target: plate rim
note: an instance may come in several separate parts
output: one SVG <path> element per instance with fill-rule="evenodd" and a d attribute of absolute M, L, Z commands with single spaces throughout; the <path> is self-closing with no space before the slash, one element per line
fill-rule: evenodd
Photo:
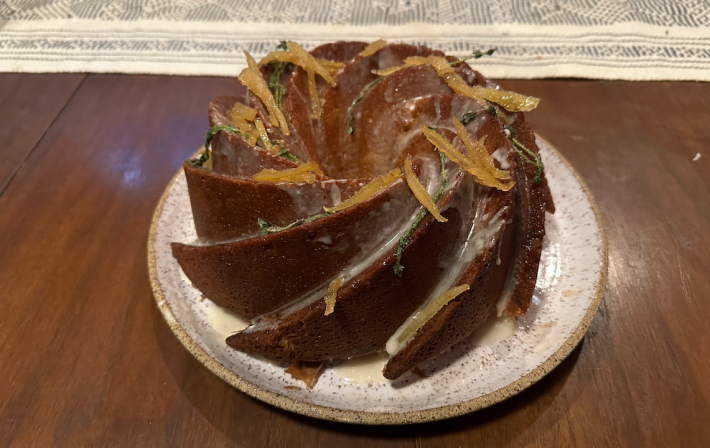
<path fill-rule="evenodd" d="M 148 240 L 148 271 L 154 299 L 163 317 L 171 330 L 182 344 L 197 360 L 225 382 L 242 392 L 268 404 L 296 413 L 315 418 L 337 422 L 374 425 L 413 424 L 447 419 L 479 410 L 496 404 L 521 392 L 536 383 L 561 363 L 576 347 L 584 336 L 598 310 L 605 292 L 608 278 L 608 243 L 601 213 L 590 189 L 569 161 L 551 144 L 536 133 L 536 138 L 542 141 L 570 170 L 581 187 L 590 203 L 600 233 L 602 263 L 595 293 L 591 303 L 577 327 L 558 350 L 534 369 L 511 383 L 487 394 L 459 403 L 419 411 L 387 412 L 360 411 L 340 409 L 302 402 L 269 390 L 242 378 L 208 354 L 187 332 L 175 317 L 165 297 L 158 279 L 156 253 L 155 247 L 158 223 L 168 196 L 176 180 L 183 170 L 182 166 L 168 183 L 162 194 L 152 217 Z"/>

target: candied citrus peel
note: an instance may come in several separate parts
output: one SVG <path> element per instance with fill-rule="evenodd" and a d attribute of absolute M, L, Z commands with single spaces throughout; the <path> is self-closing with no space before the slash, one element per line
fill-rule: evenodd
<path fill-rule="evenodd" d="M 446 59 L 442 57 L 432 56 L 427 57 L 428 63 L 434 67 L 438 75 L 444 79 L 453 91 L 460 94 L 480 101 L 485 100 L 493 102 L 502 106 L 507 110 L 513 112 L 530 111 L 536 108 L 539 103 L 539 99 L 534 97 L 530 97 L 513 92 L 487 88 L 479 86 L 471 86 L 457 73 Z"/>
<path fill-rule="evenodd" d="M 247 144 L 250 146 L 255 146 L 257 141 L 259 138 L 258 133 L 256 132 L 251 132 L 247 137 Z"/>
<path fill-rule="evenodd" d="M 513 187 L 514 182 L 503 184 L 483 167 L 470 158 L 460 152 L 447 140 L 437 132 L 424 126 L 420 129 L 426 137 L 436 148 L 466 171 L 473 175 L 477 182 L 485 186 L 496 188 L 503 191 L 508 191 Z"/>
<path fill-rule="evenodd" d="M 268 54 L 261 60 L 261 64 L 266 64 L 275 60 L 292 63 L 301 67 L 308 73 L 308 81 L 309 95 L 312 103 L 313 111 L 310 118 L 315 118 L 320 115 L 321 106 L 315 82 L 315 74 L 319 75 L 327 82 L 333 86 L 337 85 L 328 70 L 315 58 L 298 44 L 289 40 L 287 44 L 288 51 L 275 51 Z"/>
<path fill-rule="evenodd" d="M 256 119 L 257 111 L 250 107 L 240 103 L 235 103 L 231 111 L 232 118 L 238 117 L 250 122 L 252 122 Z"/>
<path fill-rule="evenodd" d="M 340 68 L 344 66 L 344 63 L 340 62 L 322 59 L 317 59 L 318 63 L 324 67 L 332 77 Z"/>
<path fill-rule="evenodd" d="M 238 116 L 232 115 L 232 123 L 243 135 L 247 136 L 255 129 L 249 122 Z"/>
<path fill-rule="evenodd" d="M 428 58 L 421 56 L 413 56 L 405 59 L 404 64 L 402 65 L 379 70 L 373 70 L 372 73 L 381 76 L 387 76 L 403 69 L 415 66 L 424 65 L 429 63 Z"/>
<path fill-rule="evenodd" d="M 327 82 L 335 87 L 335 82 L 326 69 L 308 52 L 295 42 L 287 42 L 288 51 L 282 50 L 271 52 L 264 57 L 260 62 L 263 65 L 275 60 L 292 63 L 301 67 L 307 71 L 313 71 L 321 76 Z"/>
<path fill-rule="evenodd" d="M 479 86 L 472 87 L 470 88 L 475 90 L 475 94 L 489 101 L 499 105 L 511 112 L 525 112 L 533 110 L 538 106 L 540 99 L 535 97 L 522 95 L 514 92 L 497 89 L 487 88 Z"/>
<path fill-rule="evenodd" d="M 265 128 L 261 120 L 256 118 L 254 122 L 256 129 L 255 134 L 259 140 L 261 140 L 263 144 L 265 149 L 269 152 L 276 154 L 278 154 L 278 150 L 272 145 Z"/>
<path fill-rule="evenodd" d="M 254 128 L 252 125 L 255 119 L 257 111 L 240 103 L 235 103 L 231 111 L 232 124 L 242 133 L 247 140 L 250 146 L 254 145 L 256 141 L 256 135 L 253 135 Z"/>
<path fill-rule="evenodd" d="M 305 383 L 308 389 L 312 389 L 316 383 L 321 373 L 323 372 L 325 364 L 322 362 L 297 361 L 290 364 L 285 372 L 291 375 L 292 377 Z"/>
<path fill-rule="evenodd" d="M 333 207 L 324 207 L 324 210 L 329 213 L 337 212 L 353 206 L 366 200 L 374 196 L 384 188 L 392 184 L 401 177 L 401 171 L 399 168 L 395 168 L 384 175 L 379 176 L 363 187 L 351 197 L 337 205 Z"/>
<path fill-rule="evenodd" d="M 265 169 L 253 175 L 251 179 L 256 181 L 275 182 L 305 183 L 310 184 L 314 183 L 316 179 L 316 174 L 323 174 L 316 162 L 312 161 L 294 168 L 283 170 Z"/>
<path fill-rule="evenodd" d="M 380 70 L 373 71 L 373 73 L 382 76 L 387 76 L 398 71 L 409 67 L 427 64 L 431 65 L 437 72 L 440 77 L 444 79 L 452 90 L 457 93 L 477 100 L 482 102 L 485 100 L 498 104 L 511 112 L 523 112 L 530 111 L 536 108 L 539 103 L 539 98 L 532 97 L 523 95 L 513 92 L 476 86 L 471 86 L 459 75 L 445 58 L 437 56 L 430 56 L 426 57 L 416 56 L 406 58 L 403 65 Z"/>
<path fill-rule="evenodd" d="M 447 222 L 448 220 L 441 215 L 436 205 L 426 189 L 419 180 L 417 176 L 414 172 L 411 155 L 407 155 L 404 163 L 405 173 L 405 178 L 411 190 L 422 205 L 440 222 Z"/>
<path fill-rule="evenodd" d="M 422 327 L 447 304 L 462 293 L 470 289 L 470 286 L 466 284 L 462 284 L 462 285 L 452 288 L 446 291 L 439 296 L 424 307 L 401 333 L 397 339 L 400 344 L 404 343 L 414 336 L 418 330 Z"/>
<path fill-rule="evenodd" d="M 485 136 L 478 140 L 473 140 L 464 126 L 459 120 L 454 117 L 453 122 L 457 132 L 457 135 L 464 145 L 466 149 L 468 157 L 484 167 L 486 171 L 498 180 L 506 180 L 510 179 L 510 175 L 507 171 L 501 170 L 496 168 L 492 157 L 489 153 L 485 146 Z"/>
<path fill-rule="evenodd" d="M 238 78 L 240 82 L 258 97 L 262 102 L 269 112 L 271 124 L 280 128 L 284 135 L 290 135 L 290 131 L 284 115 L 278 107 L 272 94 L 258 67 L 256 62 L 250 54 L 245 51 L 248 67 L 241 72 Z"/>
<path fill-rule="evenodd" d="M 336 301 L 338 291 L 343 283 L 343 278 L 339 276 L 337 278 L 330 282 L 327 292 L 324 299 L 326 304 L 325 315 L 333 314 Z"/>
<path fill-rule="evenodd" d="M 370 44 L 362 51 L 360 55 L 363 57 L 367 57 L 372 55 L 382 48 L 387 45 L 386 41 L 382 39 L 378 39 Z"/>

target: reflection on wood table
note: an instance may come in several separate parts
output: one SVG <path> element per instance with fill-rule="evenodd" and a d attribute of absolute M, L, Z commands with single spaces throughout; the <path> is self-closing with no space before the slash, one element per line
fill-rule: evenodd
<path fill-rule="evenodd" d="M 154 304 L 147 273 L 146 244 L 151 215 L 165 186 L 187 156 L 202 144 L 207 125 L 206 108 L 211 97 L 241 90 L 237 79 L 163 76 L 1 74 L 0 79 L 0 152 L 4 161 L 0 171 L 0 447 L 57 446 L 211 446 L 270 447 L 289 446 L 455 447 L 478 446 L 710 446 L 710 427 L 704 421 L 710 413 L 710 333 L 706 331 L 710 309 L 707 267 L 710 263 L 710 133 L 706 132 L 710 106 L 710 83 L 638 83 L 571 80 L 502 81 L 502 87 L 542 98 L 540 108 L 527 116 L 536 131 L 560 150 L 587 182 L 601 209 L 609 241 L 609 282 L 605 299 L 585 339 L 567 360 L 542 381 L 517 396 L 491 408 L 446 421 L 399 427 L 365 427 L 319 421 L 273 408 L 232 389 L 196 361 L 173 336 Z"/>

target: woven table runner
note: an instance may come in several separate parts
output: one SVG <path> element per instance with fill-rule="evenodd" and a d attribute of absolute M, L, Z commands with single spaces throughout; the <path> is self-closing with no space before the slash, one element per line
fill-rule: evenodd
<path fill-rule="evenodd" d="M 494 55 L 476 60 L 474 66 L 490 78 L 513 78 L 573 77 L 632 80 L 710 80 L 710 4 L 705 0 L 575 0 L 491 1 L 479 0 L 222 0 L 0 0 L 0 72 L 81 72 L 235 76 L 245 66 L 244 50 L 258 58 L 273 50 L 280 40 L 295 40 L 308 49 L 335 40 L 373 41 L 377 39 L 426 45 L 456 56 L 465 56 L 477 50 L 497 49 Z"/>

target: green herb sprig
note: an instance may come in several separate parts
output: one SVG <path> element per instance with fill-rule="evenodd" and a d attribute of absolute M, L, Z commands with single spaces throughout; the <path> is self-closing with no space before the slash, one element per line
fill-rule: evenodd
<path fill-rule="evenodd" d="M 219 126 L 215 126 L 209 129 L 206 135 L 205 142 L 205 150 L 199 159 L 188 159 L 187 161 L 191 166 L 199 167 L 203 166 L 206 161 L 209 160 L 211 153 L 211 143 L 215 134 L 218 132 L 223 131 L 231 132 L 239 135 L 246 136 L 237 128 L 230 125 L 221 125 Z M 274 146 L 278 147 L 278 155 L 296 163 L 301 163 L 300 159 L 286 148 L 283 141 L 273 139 L 269 142 Z M 261 139 L 258 139 L 256 144 L 265 149 L 265 145 Z"/>
<path fill-rule="evenodd" d="M 477 50 L 470 56 L 454 61 L 449 64 L 452 66 L 454 66 L 471 59 L 478 59 L 484 56 L 490 56 L 497 50 L 495 47 L 484 52 Z"/>
<path fill-rule="evenodd" d="M 273 66 L 274 70 L 269 79 L 268 86 L 279 109 L 282 110 L 282 101 L 284 96 L 288 93 L 288 89 L 280 83 L 280 79 L 283 72 L 286 68 L 292 64 L 281 61 L 272 61 L 266 64 L 268 66 Z M 287 41 L 281 41 L 277 48 L 278 49 L 283 49 L 284 51 L 288 51 Z"/>
<path fill-rule="evenodd" d="M 540 156 L 529 149 L 517 140 L 517 132 L 510 126 L 506 126 L 505 128 L 510 133 L 509 138 L 513 144 L 513 148 L 526 162 L 536 166 L 537 169 L 533 181 L 538 186 L 541 182 L 543 173 L 545 168 Z"/>
<path fill-rule="evenodd" d="M 348 110 L 349 116 L 349 126 L 346 132 L 350 135 L 353 135 L 355 131 L 352 124 L 354 120 L 354 109 L 358 106 L 360 102 L 373 86 L 385 78 L 383 77 L 379 77 L 366 86 L 355 99 Z M 478 59 L 484 56 L 491 56 L 496 50 L 495 48 L 482 52 L 477 50 L 471 56 L 451 62 L 450 65 L 453 66 L 471 59 Z"/>
<path fill-rule="evenodd" d="M 460 121 L 464 126 L 475 119 L 477 117 L 478 113 L 479 112 L 474 112 L 470 111 L 465 113 L 462 117 Z"/>
<path fill-rule="evenodd" d="M 300 159 L 294 154 L 289 151 L 285 146 L 282 140 L 271 139 L 270 142 L 272 145 L 278 147 L 278 155 L 289 160 L 299 164 L 301 163 Z M 258 140 L 257 143 L 261 142 L 261 140 Z"/>
<path fill-rule="evenodd" d="M 205 150 L 199 159 L 188 159 L 186 162 L 195 167 L 199 167 L 203 166 L 205 162 L 209 160 L 211 153 L 211 142 L 214 136 L 217 132 L 224 131 L 232 132 L 241 135 L 243 135 L 237 127 L 226 125 L 222 126 L 215 126 L 209 129 L 206 135 L 205 142 Z"/>
<path fill-rule="evenodd" d="M 398 277 L 402 277 L 403 273 L 404 267 L 401 263 L 401 260 L 404 250 L 409 243 L 412 234 L 416 228 L 426 216 L 429 213 L 427 209 L 422 207 L 423 209 L 417 217 L 412 225 L 399 240 L 396 252 L 396 261 L 393 267 L 394 272 Z M 445 155 L 441 152 L 439 152 L 442 178 L 441 185 L 439 189 L 433 198 L 434 204 L 440 199 L 444 192 L 447 185 L 447 172 L 445 166 L 447 159 Z"/>
<path fill-rule="evenodd" d="M 329 216 L 333 214 L 333 212 L 324 212 L 324 213 L 312 216 L 308 218 L 300 219 L 286 226 L 281 227 L 275 225 L 271 222 L 262 218 L 258 218 L 257 222 L 260 228 L 261 235 L 266 235 L 272 233 L 280 232 L 286 230 L 306 224 L 316 220 L 322 218 Z"/>
<path fill-rule="evenodd" d="M 363 98 L 369 91 L 373 87 L 385 77 L 379 77 L 373 81 L 366 86 L 355 99 L 352 104 L 348 110 L 349 116 L 349 126 L 346 132 L 350 135 L 353 135 L 355 131 L 353 126 L 354 116 L 354 109 L 358 106 L 360 102 Z"/>
<path fill-rule="evenodd" d="M 198 159 L 187 159 L 186 162 L 194 167 L 201 167 L 205 164 L 204 163 L 208 161 L 210 156 L 210 151 L 206 149 L 205 150 Z"/>

